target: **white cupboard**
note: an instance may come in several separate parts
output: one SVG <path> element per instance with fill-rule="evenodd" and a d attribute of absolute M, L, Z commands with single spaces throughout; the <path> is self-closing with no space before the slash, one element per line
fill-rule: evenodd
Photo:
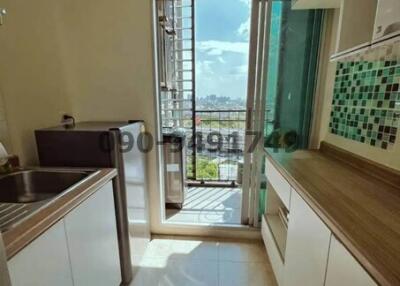
<path fill-rule="evenodd" d="M 112 187 L 110 182 L 94 194 L 73 211 L 65 217 L 65 224 L 72 269 L 74 284 L 76 286 L 84 286 L 88 285 L 105 286 L 118 285 L 121 281 L 121 274 L 119 266 L 118 244 L 116 224 Z"/>
<path fill-rule="evenodd" d="M 286 248 L 284 273 L 283 282 L 283 286 L 296 286 L 300 285 L 315 286 L 320 286 L 324 285 L 331 233 L 327 227 L 306 203 L 299 195 L 296 191 L 292 191 L 289 223 Z"/>
<path fill-rule="evenodd" d="M 61 220 L 36 239 L 22 250 L 15 255 L 12 259 L 8 261 L 8 265 L 11 281 L 13 286 L 25 286 L 29 285 L 52 286 L 73 286 L 72 278 L 68 255 L 68 251 L 63 220 Z"/>
<path fill-rule="evenodd" d="M 338 286 L 336 285 L 345 286 L 378 286 L 369 275 L 355 259 L 339 241 L 333 236 L 332 237 L 330 248 L 329 257 L 327 271 L 326 282 L 325 286 Z"/>
<path fill-rule="evenodd" d="M 266 211 L 262 219 L 262 236 L 279 286 L 297 286 L 301 285 L 314 286 L 377 286 L 377 284 L 346 248 L 341 244 L 326 225 L 299 194 L 280 173 L 267 158 L 266 163 L 267 178 L 268 180 L 266 202 Z M 289 210 L 285 210 L 285 202 L 290 202 Z M 286 228 L 278 227 L 280 225 L 287 225 L 287 231 L 279 231 Z M 279 216 L 282 210 L 288 211 L 288 214 Z M 292 189 L 288 192 L 281 192 L 288 187 Z M 289 197 L 284 195 L 289 193 Z"/>
<path fill-rule="evenodd" d="M 373 40 L 377 41 L 398 35 L 400 34 L 400 1 L 396 0 L 378 0 L 377 12 L 376 14 L 374 30 Z"/>
<path fill-rule="evenodd" d="M 29 285 L 36 286 L 85 286 L 90 285 L 103 286 L 116 286 L 121 284 L 121 274 L 119 258 L 118 243 L 112 183 L 109 182 L 74 209 L 61 220 L 37 238 L 8 261 L 8 265 L 12 286 L 25 286 Z"/>
<path fill-rule="evenodd" d="M 375 19 L 377 0 L 350 0 L 352 1 L 342 0 L 339 19 L 339 25 L 337 34 L 336 53 L 348 52 L 354 49 L 358 49 L 369 45 L 372 39 L 373 30 Z"/>

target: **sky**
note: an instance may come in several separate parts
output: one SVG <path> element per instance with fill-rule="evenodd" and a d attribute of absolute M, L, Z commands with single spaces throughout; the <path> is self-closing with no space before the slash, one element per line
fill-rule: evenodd
<path fill-rule="evenodd" d="M 249 0 L 197 0 L 195 9 L 196 13 L 196 97 L 203 97 L 212 94 L 231 97 L 233 99 L 241 98 L 245 100 L 247 93 L 247 81 L 249 42 L 250 10 Z"/>

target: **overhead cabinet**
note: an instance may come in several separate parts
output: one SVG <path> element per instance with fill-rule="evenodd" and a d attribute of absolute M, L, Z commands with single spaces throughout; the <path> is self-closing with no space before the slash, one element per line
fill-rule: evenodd
<path fill-rule="evenodd" d="M 350 53 L 369 46 L 371 43 L 375 21 L 376 10 L 377 4 L 377 0 L 342 0 L 341 5 L 338 24 L 336 44 L 336 57 L 346 53 Z"/>
<path fill-rule="evenodd" d="M 364 52 L 378 45 L 389 44 L 400 40 L 400 0 L 292 0 L 292 9 L 338 9 L 337 18 L 334 22 L 337 29 L 336 46 L 334 54 L 331 56 L 331 60 L 339 60 L 355 54 Z"/>
<path fill-rule="evenodd" d="M 373 34 L 373 43 L 378 41 L 387 39 L 396 36 L 400 34 L 400 0 L 378 0 L 378 3 L 376 16 L 374 29 Z"/>
<path fill-rule="evenodd" d="M 337 24 L 337 32 L 335 53 L 331 56 L 331 60 L 339 60 L 357 54 L 364 52 L 376 46 L 390 44 L 399 40 L 400 32 L 400 1 L 396 0 L 341 0 L 340 9 Z"/>

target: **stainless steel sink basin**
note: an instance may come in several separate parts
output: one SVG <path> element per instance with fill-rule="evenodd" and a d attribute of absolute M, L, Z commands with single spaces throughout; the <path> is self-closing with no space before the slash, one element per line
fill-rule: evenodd
<path fill-rule="evenodd" d="M 90 172 L 76 171 L 32 170 L 22 170 L 5 175 L 0 177 L 0 203 L 31 203 L 46 200 L 56 196 L 90 175 Z"/>

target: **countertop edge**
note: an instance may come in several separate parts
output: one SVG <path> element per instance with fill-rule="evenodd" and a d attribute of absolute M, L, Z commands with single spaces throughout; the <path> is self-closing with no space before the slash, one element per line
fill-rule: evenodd
<path fill-rule="evenodd" d="M 363 251 L 359 249 L 353 239 L 341 228 L 339 224 L 335 222 L 335 219 L 330 216 L 319 203 L 314 200 L 312 196 L 308 194 L 307 190 L 295 179 L 290 174 L 266 149 L 265 154 L 273 165 L 280 173 L 298 193 L 318 216 L 328 227 L 331 231 L 354 257 L 379 285 L 384 286 L 393 286 L 393 284 L 372 264 L 370 262 L 363 253 Z M 321 154 L 318 150 L 307 150 L 305 151 Z M 340 162 L 341 164 L 345 164 L 344 162 Z M 332 158 L 331 158 L 331 160 L 337 160 Z M 327 155 L 324 156 L 329 158 Z"/>
<path fill-rule="evenodd" d="M 40 209 L 37 213 L 33 214 L 14 228 L 13 228 L 2 233 L 7 259 L 9 260 L 30 243 L 56 223 L 77 207 L 103 186 L 117 176 L 117 172 L 116 169 L 108 168 L 100 169 L 91 177 L 77 186 L 71 191 L 67 193 L 53 202 Z"/>

